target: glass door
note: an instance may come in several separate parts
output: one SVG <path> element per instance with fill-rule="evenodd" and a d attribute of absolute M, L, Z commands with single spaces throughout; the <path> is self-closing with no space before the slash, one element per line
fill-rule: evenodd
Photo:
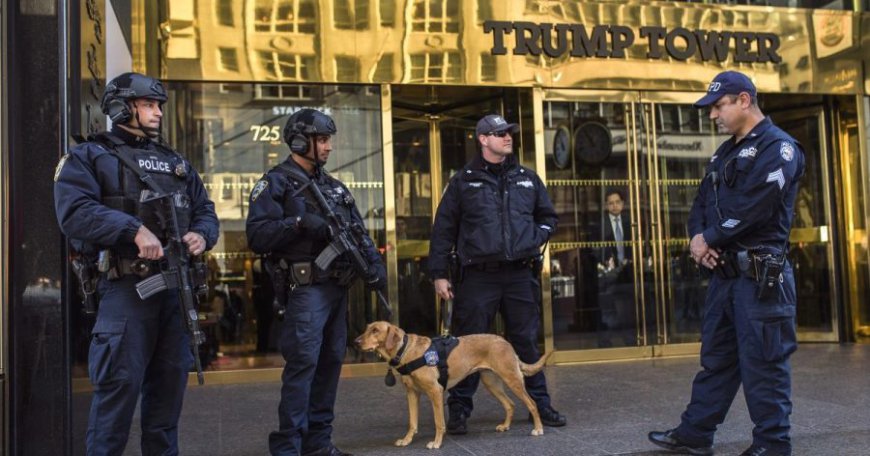
<path fill-rule="evenodd" d="M 626 357 L 651 355 L 653 346 L 699 341 L 706 281 L 689 255 L 686 221 L 706 164 L 720 141 L 706 113 L 691 106 L 698 94 L 671 94 L 653 99 L 639 93 L 611 92 L 552 91 L 545 93 L 542 106 L 548 190 L 560 215 L 560 227 L 550 245 L 550 265 L 554 347 L 559 350 L 613 349 L 591 357 Z M 558 358 L 565 360 L 590 358 L 563 352 Z"/>
<path fill-rule="evenodd" d="M 653 296 L 645 304 L 653 308 L 655 332 L 649 332 L 647 343 L 661 346 L 684 343 L 696 343 L 700 341 L 701 321 L 709 274 L 700 270 L 690 255 L 687 228 L 688 216 L 706 167 L 719 144 L 726 138 L 718 133 L 706 110 L 694 108 L 692 104 L 700 97 L 695 93 L 679 93 L 647 94 L 642 95 L 642 109 L 643 127 L 639 129 L 639 153 L 648 164 L 649 176 L 642 182 L 649 196 L 648 215 L 653 242 L 650 247 L 649 266 L 654 272 L 649 276 L 653 282 Z"/>
<path fill-rule="evenodd" d="M 772 113 L 771 117 L 774 123 L 794 137 L 804 147 L 806 164 L 805 174 L 801 181 L 790 239 L 789 259 L 794 269 L 797 294 L 797 316 L 798 336 L 800 341 L 837 341 L 838 320 L 836 310 L 837 297 L 836 274 L 834 266 L 834 248 L 831 236 L 830 178 L 829 174 L 830 164 L 828 158 L 823 111 L 819 108 L 810 109 L 803 108 Z"/>
<path fill-rule="evenodd" d="M 645 345 L 647 325 L 655 321 L 652 314 L 646 315 L 645 301 L 651 298 L 648 261 L 651 231 L 647 220 L 647 189 L 639 184 L 648 173 L 647 164 L 638 154 L 638 98 L 636 93 L 612 92 L 549 91 L 543 95 L 543 119 L 547 186 L 560 219 L 559 228 L 550 243 L 550 276 L 553 343 L 558 355 L 567 350 L 636 347 Z M 625 356 L 639 356 L 635 349 Z"/>

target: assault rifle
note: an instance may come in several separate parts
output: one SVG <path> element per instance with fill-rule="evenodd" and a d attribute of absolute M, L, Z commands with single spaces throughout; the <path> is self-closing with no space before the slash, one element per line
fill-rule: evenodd
<path fill-rule="evenodd" d="M 191 336 L 190 343 L 194 358 L 197 375 L 198 384 L 203 386 L 204 380 L 199 352 L 199 346 L 204 343 L 205 337 L 199 326 L 197 307 L 199 300 L 207 291 L 205 265 L 201 262 L 194 262 L 182 237 L 178 221 L 177 204 L 183 205 L 185 196 L 180 193 L 161 194 L 148 190 L 143 190 L 141 203 L 160 201 L 165 209 L 163 218 L 169 228 L 167 244 L 164 250 L 165 266 L 161 271 L 137 283 L 136 290 L 141 299 L 147 299 L 157 293 L 166 290 L 178 290 L 182 315 L 186 328 Z"/>
<path fill-rule="evenodd" d="M 364 227 L 344 220 L 333 211 L 317 185 L 312 182 L 309 177 L 293 168 L 281 166 L 284 170 L 303 182 L 310 190 L 320 208 L 327 217 L 331 232 L 331 242 L 317 257 L 314 262 L 322 271 L 326 271 L 335 259 L 346 254 L 354 270 L 358 276 L 371 283 L 374 272 L 374 268 L 362 254 L 361 249 L 365 244 L 366 231 Z M 379 303 L 383 310 L 387 320 L 391 320 L 392 308 L 381 290 L 375 290 Z"/>

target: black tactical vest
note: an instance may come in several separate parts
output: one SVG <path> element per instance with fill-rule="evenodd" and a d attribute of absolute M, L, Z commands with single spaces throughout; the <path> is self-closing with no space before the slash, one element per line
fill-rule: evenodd
<path fill-rule="evenodd" d="M 148 175 L 165 194 L 176 194 L 171 199 L 177 210 L 180 235 L 188 233 L 191 216 L 191 201 L 187 191 L 187 177 L 191 170 L 186 161 L 176 152 L 158 145 L 148 149 L 137 149 L 125 143 L 114 135 L 103 133 L 94 138 L 114 152 L 131 158 L 137 169 L 132 169 L 119 159 L 119 193 L 104 195 L 103 204 L 139 218 L 148 229 L 163 242 L 168 239 L 171 227 L 168 211 L 162 210 L 160 206 L 169 202 L 166 198 L 151 200 L 155 195 L 152 189 L 141 180 L 140 173 Z"/>

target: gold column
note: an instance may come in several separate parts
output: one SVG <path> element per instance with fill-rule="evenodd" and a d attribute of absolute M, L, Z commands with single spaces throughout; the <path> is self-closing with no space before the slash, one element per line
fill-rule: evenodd
<path fill-rule="evenodd" d="M 391 86 L 384 83 L 381 87 L 381 113 L 383 160 L 384 201 L 385 212 L 384 210 L 386 243 L 386 265 L 388 273 L 388 300 L 393 306 L 392 322 L 397 324 L 399 307 L 398 296 L 397 242 L 396 225 L 395 184 L 392 115 L 392 109 Z"/>
<path fill-rule="evenodd" d="M 545 352 L 550 352 L 554 350 L 554 334 L 552 292 L 551 287 L 549 243 L 544 253 L 544 262 L 541 280 L 542 296 L 542 305 Z M 546 186 L 547 181 L 546 172 L 546 154 L 544 136 L 543 101 L 543 90 L 539 88 L 534 88 L 532 93 L 533 97 L 533 124 L 535 139 L 535 165 L 537 173 Z"/>

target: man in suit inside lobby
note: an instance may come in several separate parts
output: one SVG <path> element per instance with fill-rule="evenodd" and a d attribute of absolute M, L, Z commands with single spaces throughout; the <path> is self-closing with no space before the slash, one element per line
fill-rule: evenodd
<path fill-rule="evenodd" d="M 622 191 L 615 189 L 609 189 L 605 196 L 606 213 L 603 222 L 600 239 L 608 245 L 601 249 L 600 262 L 606 271 L 616 270 L 620 271 L 619 276 L 623 275 L 624 267 L 631 259 L 631 247 L 629 242 L 631 238 L 631 224 L 629 214 L 624 213 L 625 202 Z"/>
<path fill-rule="evenodd" d="M 600 316 L 597 329 L 600 348 L 613 346 L 612 337 L 619 336 L 615 338 L 626 346 L 636 346 L 635 302 L 632 269 L 630 264 L 632 256 L 631 241 L 632 237 L 630 216 L 625 210 L 625 201 L 622 190 L 610 189 L 605 194 L 605 212 L 602 217 L 599 239 L 605 245 L 598 250 L 598 281 Z"/>

